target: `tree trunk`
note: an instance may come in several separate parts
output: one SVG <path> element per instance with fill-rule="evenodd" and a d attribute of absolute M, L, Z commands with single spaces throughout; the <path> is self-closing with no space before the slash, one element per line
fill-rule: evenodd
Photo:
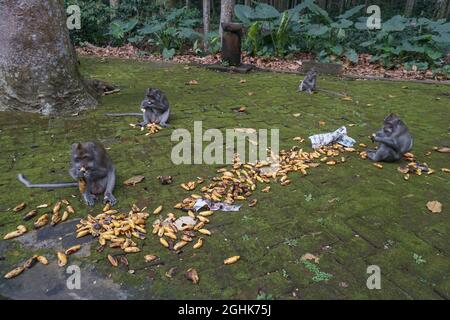
<path fill-rule="evenodd" d="M 87 90 L 87 86 L 79 73 L 75 50 L 70 42 L 68 30 L 66 24 L 66 14 L 61 0 L 29 0 L 25 1 L 9 0 L 1 0 L 0 5 L 0 56 L 0 111 L 22 111 L 40 113 L 45 115 L 63 112 L 74 112 L 94 106 L 98 103 Z"/>
<path fill-rule="evenodd" d="M 415 0 L 407 0 L 406 2 L 404 14 L 406 17 L 410 17 L 412 15 L 415 4 Z"/>
<path fill-rule="evenodd" d="M 245 5 L 250 6 L 251 6 L 252 2 L 252 0 L 245 0 Z"/>
<path fill-rule="evenodd" d="M 109 3 L 110 1 L 111 15 L 111 19 L 114 19 L 116 16 L 117 10 L 119 6 L 120 0 L 110 0 Z"/>
<path fill-rule="evenodd" d="M 219 31 L 220 37 L 222 40 L 222 32 L 223 32 L 221 23 L 227 23 L 231 22 L 233 15 L 234 10 L 235 0 L 221 0 L 220 24 Z"/>
<path fill-rule="evenodd" d="M 450 11 L 450 2 L 447 0 L 438 0 L 436 4 L 437 9 L 436 14 L 436 18 L 440 19 L 442 18 L 446 18 L 448 15 Z"/>
<path fill-rule="evenodd" d="M 203 0 L 203 17 L 204 37 L 204 50 L 207 51 L 208 51 L 208 41 L 207 37 L 210 29 L 210 1 L 212 0 Z"/>

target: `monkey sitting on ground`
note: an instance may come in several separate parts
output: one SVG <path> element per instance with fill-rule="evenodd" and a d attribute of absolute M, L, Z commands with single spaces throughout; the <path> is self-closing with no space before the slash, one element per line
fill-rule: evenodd
<path fill-rule="evenodd" d="M 380 143 L 376 150 L 368 150 L 368 158 L 374 161 L 394 162 L 399 160 L 402 158 L 403 154 L 408 152 L 412 149 L 413 143 L 413 139 L 409 132 L 407 127 L 399 117 L 395 114 L 391 114 L 384 119 L 383 127 L 372 137 L 372 141 Z"/>
<path fill-rule="evenodd" d="M 95 205 L 96 195 L 104 193 L 104 203 L 115 204 L 117 200 L 112 193 L 115 185 L 115 168 L 103 145 L 97 142 L 85 142 L 83 143 L 76 143 L 72 145 L 71 152 L 71 162 L 69 172 L 70 176 L 75 180 L 82 180 L 85 185 L 82 191 L 83 198 L 87 205 L 91 206 Z M 65 183 L 41 184 L 32 184 L 23 174 L 18 174 L 18 178 L 26 187 L 33 188 L 45 188 L 50 189 L 59 188 L 74 187 L 79 186 L 79 182 Z"/>
<path fill-rule="evenodd" d="M 313 66 L 307 73 L 305 77 L 301 82 L 298 88 L 298 92 L 306 91 L 307 93 L 311 94 L 315 92 L 319 91 L 323 92 L 342 97 L 344 97 L 347 95 L 320 88 L 317 88 L 317 79 L 318 71 Z"/>
<path fill-rule="evenodd" d="M 141 107 L 143 119 L 144 120 L 136 125 L 138 125 L 143 127 L 150 123 L 158 124 L 162 127 L 168 127 L 167 121 L 170 115 L 170 109 L 168 100 L 165 94 L 161 90 L 153 88 L 147 88 L 144 99 L 141 103 Z M 122 113 L 114 114 L 108 113 L 107 116 L 119 117 L 124 116 L 142 116 L 138 113 Z"/>
<path fill-rule="evenodd" d="M 318 74 L 317 70 L 313 67 L 307 73 L 305 77 L 301 82 L 298 89 L 298 92 L 306 91 L 307 93 L 311 94 L 315 91 L 316 91 L 317 78 L 317 74 Z"/>

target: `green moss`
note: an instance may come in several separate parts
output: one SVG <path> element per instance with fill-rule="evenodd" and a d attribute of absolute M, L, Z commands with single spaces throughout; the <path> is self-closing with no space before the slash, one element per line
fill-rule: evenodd
<path fill-rule="evenodd" d="M 320 79 L 320 86 L 337 91 L 346 90 L 354 102 L 344 101 L 326 94 L 298 95 L 295 91 L 300 78 L 295 75 L 252 73 L 244 75 L 221 73 L 179 65 L 146 63 L 113 59 L 81 58 L 82 74 L 115 83 L 123 90 L 118 94 L 104 97 L 98 108 L 75 117 L 47 118 L 32 114 L 0 113 L 0 164 L 3 169 L 0 181 L 0 236 L 12 231 L 21 221 L 22 213 L 14 214 L 8 209 L 23 201 L 32 206 L 62 198 L 70 199 L 79 217 L 98 212 L 101 204 L 92 209 L 86 208 L 76 190 L 65 189 L 52 191 L 25 188 L 16 181 L 16 173 L 23 172 L 34 182 L 68 181 L 67 168 L 70 143 L 82 140 L 100 140 L 106 145 L 117 168 L 117 185 L 115 194 L 119 201 L 118 208 L 125 210 L 133 203 L 153 209 L 162 204 L 168 208 L 190 194 L 179 187 L 180 183 L 201 177 L 212 177 L 219 166 L 193 165 L 173 165 L 169 154 L 175 143 L 170 140 L 172 129 L 183 128 L 193 131 L 193 120 L 203 120 L 203 127 L 225 129 L 238 127 L 279 128 L 282 149 L 294 146 L 293 136 L 307 138 L 301 147 L 310 151 L 307 135 L 333 130 L 342 125 L 348 125 L 349 134 L 360 142 L 370 145 L 369 135 L 376 130 L 389 112 L 397 112 L 409 126 L 415 139 L 413 152 L 438 172 L 429 176 L 413 176 L 407 182 L 397 170 L 398 164 L 385 164 L 382 170 L 350 153 L 345 164 L 332 167 L 324 166 L 310 170 L 307 176 L 292 174 L 290 186 L 273 185 L 269 193 L 255 192 L 258 206 L 250 208 L 245 204 L 239 212 L 217 212 L 208 227 L 213 233 L 200 251 L 188 248 L 179 256 L 164 249 L 152 235 L 140 242 L 142 253 L 127 255 L 133 275 L 125 268 L 113 269 L 106 260 L 107 250 L 99 254 L 93 245 L 91 257 L 82 259 L 84 264 L 94 264 L 99 271 L 124 287 L 139 288 L 139 294 L 148 298 L 231 298 L 254 299 L 261 288 L 275 299 L 290 299 L 295 288 L 299 289 L 301 299 L 330 298 L 394 299 L 403 298 L 448 298 L 448 270 L 450 251 L 448 240 L 449 224 L 449 176 L 438 169 L 448 166 L 448 154 L 435 153 L 425 156 L 432 146 L 448 143 L 449 99 L 442 95 L 450 89 L 444 85 L 408 84 L 408 89 L 402 89 L 403 83 L 374 81 L 345 81 L 334 78 Z M 167 93 L 172 109 L 171 126 L 150 138 L 127 126 L 134 118 L 106 118 L 104 112 L 136 112 L 147 86 L 160 88 Z M 320 256 L 319 270 L 334 275 L 329 281 L 313 282 L 311 273 L 295 261 L 308 252 Z M 7 259 L 0 262 L 2 272 L 32 254 L 12 240 L 2 254 Z M 380 265 L 383 277 L 383 290 L 368 290 L 365 284 L 367 278 L 366 269 L 369 264 Z M 149 253 L 160 256 L 165 265 L 149 268 L 142 256 Z M 431 200 L 438 200 L 444 205 L 442 214 L 430 214 L 424 205 Z M 136 174 L 143 174 L 147 179 L 134 187 L 124 187 L 122 181 Z M 201 283 L 193 285 L 183 275 L 191 267 L 198 269 Z M 173 175 L 173 185 L 161 186 L 155 177 L 160 175 Z M 231 255 L 241 255 L 241 260 L 233 265 L 224 267 L 223 260 Z M 414 252 L 424 257 L 428 263 L 417 265 L 413 260 Z M 247 114 L 234 113 L 231 109 L 243 105 L 247 107 Z M 170 280 L 164 274 L 172 267 L 179 268 Z M 196 86 L 185 85 L 192 78 L 200 83 Z M 295 241 L 296 245 L 285 245 L 286 238 Z M 343 281 L 349 284 L 345 289 L 338 284 Z M 33 221 L 23 223 L 30 229 Z"/>

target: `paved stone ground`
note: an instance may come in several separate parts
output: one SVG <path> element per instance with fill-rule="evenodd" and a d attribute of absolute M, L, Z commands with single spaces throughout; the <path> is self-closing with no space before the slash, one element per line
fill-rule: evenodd
<path fill-rule="evenodd" d="M 198 176 L 212 177 L 220 166 L 196 165 L 173 165 L 170 159 L 171 148 L 177 143 L 169 140 L 173 129 L 185 128 L 192 132 L 194 120 L 203 120 L 203 128 L 279 128 L 282 149 L 298 144 L 291 138 L 334 130 L 341 125 L 356 124 L 348 127 L 350 135 L 359 141 L 370 145 L 369 135 L 379 127 L 385 115 L 392 111 L 399 113 L 410 128 L 415 138 L 414 152 L 421 161 L 426 162 L 438 172 L 429 176 L 414 176 L 407 182 L 397 170 L 398 164 L 386 164 L 382 170 L 350 153 L 346 163 L 335 167 L 321 166 L 310 171 L 308 176 L 292 175 L 292 183 L 285 187 L 274 184 L 269 194 L 257 192 L 258 205 L 252 209 L 245 205 L 239 212 L 215 214 L 209 227 L 213 234 L 198 253 L 189 248 L 178 256 L 162 248 L 153 236 L 139 243 L 143 253 L 128 255 L 129 267 L 112 268 L 104 257 L 113 250 L 97 253 L 95 243 L 83 238 L 83 250 L 69 262 L 79 265 L 82 272 L 82 290 L 68 290 L 65 284 L 69 275 L 55 264 L 55 251 L 73 244 L 73 221 L 26 235 L 17 240 L 0 241 L 0 274 L 5 273 L 36 252 L 47 256 L 52 263 L 46 267 L 38 265 L 13 280 L 0 279 L 0 296 L 5 298 L 68 299 L 104 298 L 109 299 L 245 298 L 302 299 L 448 299 L 450 294 L 449 192 L 450 188 L 449 174 L 440 172 L 440 168 L 449 166 L 449 155 L 435 152 L 425 155 L 433 146 L 450 145 L 449 128 L 449 86 L 369 81 L 344 81 L 333 78 L 320 79 L 320 85 L 330 90 L 345 91 L 354 98 L 351 103 L 326 94 L 298 95 L 294 92 L 300 79 L 293 75 L 254 73 L 247 75 L 233 75 L 177 65 L 152 64 L 109 59 L 83 58 L 82 71 L 87 75 L 113 82 L 122 88 L 122 93 L 105 97 L 98 109 L 73 117 L 46 118 L 27 114 L 0 113 L 0 167 L 4 170 L 0 177 L 0 235 L 4 235 L 21 223 L 21 213 L 15 214 L 8 210 L 23 200 L 30 207 L 64 198 L 73 202 L 77 218 L 102 210 L 99 204 L 91 211 L 83 205 L 75 190 L 27 190 L 16 181 L 15 175 L 21 171 L 34 181 L 63 181 L 68 179 L 67 172 L 69 145 L 75 141 L 97 139 L 109 147 L 118 171 L 118 182 L 115 194 L 119 199 L 118 208 L 128 210 L 132 203 L 153 208 L 163 203 L 167 209 L 188 195 L 179 185 Z M 159 87 L 168 94 L 173 112 L 170 128 L 148 138 L 127 126 L 133 119 L 108 119 L 102 115 L 106 112 L 137 112 L 144 90 L 148 86 Z M 369 290 L 366 286 L 368 265 L 379 265 L 382 275 L 381 290 Z M 299 259 L 307 252 L 320 257 L 315 273 Z M 191 267 L 197 268 L 201 282 L 195 286 L 185 279 L 184 272 Z M 121 182 L 135 174 L 143 174 L 147 179 L 134 187 L 124 187 Z M 429 200 L 439 200 L 444 206 L 441 214 L 432 214 L 424 207 Z M 161 265 L 147 265 L 142 256 L 149 253 L 161 256 Z M 173 185 L 161 186 L 155 178 L 160 175 L 173 175 Z M 224 266 L 222 260 L 236 254 L 242 257 L 236 265 Z M 245 114 L 234 113 L 231 109 L 243 105 L 248 108 Z M 172 280 L 164 275 L 171 267 L 178 267 Z M 189 87 L 184 83 L 194 79 L 200 84 Z M 307 139 L 300 147 L 311 150 Z M 426 263 L 414 258 L 414 254 L 422 257 Z M 23 223 L 32 230 L 32 221 Z"/>

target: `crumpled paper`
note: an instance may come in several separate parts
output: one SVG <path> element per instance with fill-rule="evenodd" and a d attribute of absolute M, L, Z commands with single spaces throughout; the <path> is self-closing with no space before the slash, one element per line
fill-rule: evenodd
<path fill-rule="evenodd" d="M 221 202 L 211 202 L 210 200 L 202 199 L 197 199 L 196 203 L 194 204 L 193 209 L 196 212 L 206 207 L 208 210 L 215 211 L 239 211 L 241 205 L 232 205 Z"/>
<path fill-rule="evenodd" d="M 313 135 L 308 138 L 311 140 L 312 146 L 315 149 L 334 143 L 340 144 L 346 147 L 352 147 L 356 142 L 355 140 L 347 135 L 347 130 L 344 125 L 333 132 L 326 133 Z"/>

